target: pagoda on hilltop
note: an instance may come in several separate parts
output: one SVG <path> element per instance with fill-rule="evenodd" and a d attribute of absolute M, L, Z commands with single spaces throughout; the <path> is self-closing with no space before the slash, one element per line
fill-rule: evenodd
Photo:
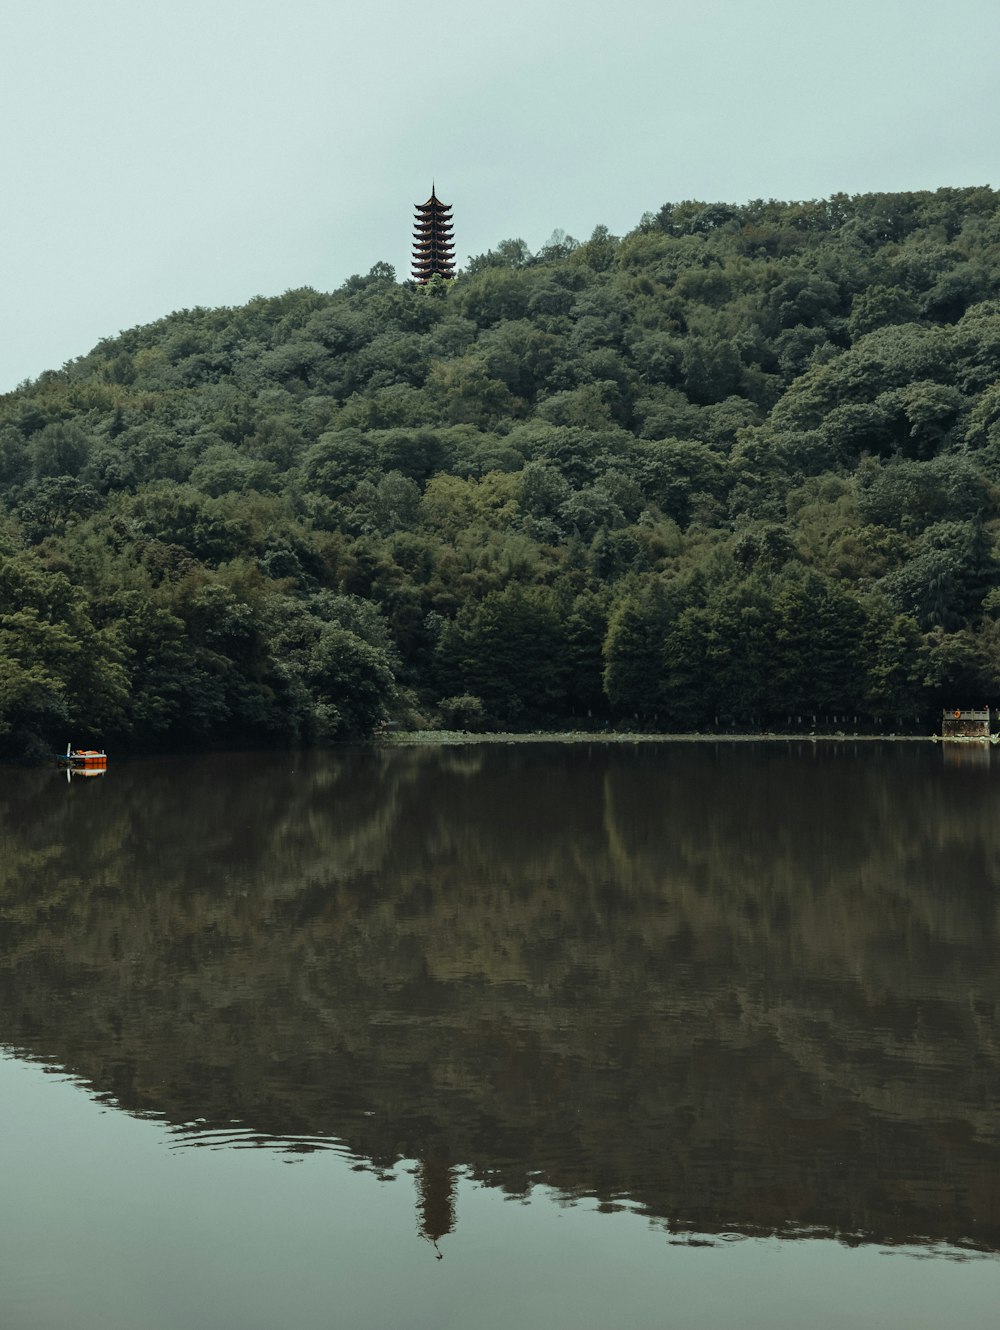
<path fill-rule="evenodd" d="M 454 248 L 450 205 L 443 204 L 437 197 L 432 184 L 431 197 L 423 204 L 416 205 L 414 235 L 412 272 L 413 280 L 424 285 L 435 275 L 448 279 L 454 276 Z"/>

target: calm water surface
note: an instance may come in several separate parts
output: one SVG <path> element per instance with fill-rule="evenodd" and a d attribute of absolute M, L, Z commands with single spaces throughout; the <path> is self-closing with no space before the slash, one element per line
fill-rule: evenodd
<path fill-rule="evenodd" d="M 474 746 L 115 763 L 105 778 L 67 782 L 61 772 L 0 772 L 0 1324 L 7 1330 L 269 1330 L 273 1327 L 635 1327 L 724 1330 L 728 1327 L 994 1327 L 1000 1299 L 1000 755 L 912 744 Z"/>

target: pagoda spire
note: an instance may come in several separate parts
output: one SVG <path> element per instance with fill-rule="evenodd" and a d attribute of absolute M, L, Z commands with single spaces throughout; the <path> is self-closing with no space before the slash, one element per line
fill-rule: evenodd
<path fill-rule="evenodd" d="M 425 203 L 416 205 L 414 233 L 412 272 L 413 280 L 424 285 L 435 275 L 448 279 L 454 276 L 454 247 L 450 205 L 443 204 L 437 197 L 433 182 L 431 195 Z"/>

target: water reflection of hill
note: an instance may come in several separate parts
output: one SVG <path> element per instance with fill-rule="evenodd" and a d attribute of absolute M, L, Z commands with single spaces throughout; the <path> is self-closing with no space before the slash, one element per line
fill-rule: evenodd
<path fill-rule="evenodd" d="M 115 769 L 105 781 L 67 788 L 38 772 L 0 796 L 0 1041 L 68 1068 L 127 1109 L 296 1140 L 334 1136 L 380 1168 L 408 1156 L 445 1176 L 452 1163 L 515 1191 L 541 1180 L 568 1193 L 633 1199 L 681 1227 L 761 1231 L 810 1226 L 891 1241 L 922 1237 L 1000 1247 L 1000 985 L 997 907 L 1000 849 L 990 770 L 944 770 L 938 752 L 920 750 L 721 747 L 406 750 L 328 755 L 227 757 Z"/>

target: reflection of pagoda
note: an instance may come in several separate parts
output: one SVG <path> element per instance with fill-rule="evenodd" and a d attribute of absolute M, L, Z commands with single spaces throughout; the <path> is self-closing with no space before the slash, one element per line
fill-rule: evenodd
<path fill-rule="evenodd" d="M 438 200 L 433 185 L 431 196 L 424 204 L 416 205 L 413 252 L 412 276 L 415 281 L 424 284 L 435 275 L 445 278 L 454 277 L 454 246 L 452 237 L 451 208 Z"/>
<path fill-rule="evenodd" d="M 435 1159 L 424 1159 L 419 1162 L 416 1178 L 418 1194 L 418 1209 L 419 1229 L 422 1236 L 436 1247 L 439 1238 L 451 1232 L 455 1223 L 455 1174 L 453 1168 L 445 1162 Z"/>

